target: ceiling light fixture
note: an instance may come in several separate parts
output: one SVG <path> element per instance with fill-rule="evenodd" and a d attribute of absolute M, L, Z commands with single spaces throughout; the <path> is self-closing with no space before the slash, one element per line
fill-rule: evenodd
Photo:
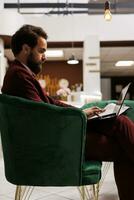
<path fill-rule="evenodd" d="M 110 9 L 110 2 L 108 1 L 105 2 L 105 6 L 104 19 L 107 21 L 111 21 L 112 17 Z"/>
<path fill-rule="evenodd" d="M 63 50 L 47 50 L 45 53 L 46 57 L 52 57 L 50 58 L 55 57 L 63 57 L 64 55 Z"/>
<path fill-rule="evenodd" d="M 130 60 L 126 61 L 120 61 L 116 62 L 115 66 L 118 67 L 122 66 L 120 67 L 125 66 L 127 66 L 125 67 L 129 66 L 127 67 L 132 66 L 134 65 L 134 61 L 128 61 Z"/>
<path fill-rule="evenodd" d="M 67 60 L 67 64 L 78 64 L 79 62 L 78 58 L 77 60 L 76 58 L 74 54 L 75 53 L 72 53 L 71 57 Z M 74 51 L 74 42 L 72 40 L 72 52 L 75 52 Z"/>
<path fill-rule="evenodd" d="M 79 60 L 77 60 L 73 52 L 74 52 L 74 47 L 73 34 L 74 24 L 73 11 L 73 3 L 72 6 L 72 27 L 73 25 L 72 30 L 72 53 L 71 57 L 67 60 L 67 64 L 75 65 L 79 63 Z"/>
<path fill-rule="evenodd" d="M 75 58 L 76 57 L 72 54 L 70 58 L 68 59 L 67 63 L 70 64 L 78 64 L 80 62 Z"/>

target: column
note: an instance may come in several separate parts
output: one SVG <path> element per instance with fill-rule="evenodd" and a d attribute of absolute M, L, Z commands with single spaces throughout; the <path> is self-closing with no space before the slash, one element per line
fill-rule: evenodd
<path fill-rule="evenodd" d="M 6 58 L 4 56 L 4 44 L 2 39 L 0 37 L 0 91 L 3 84 L 3 81 L 6 70 L 7 64 Z"/>
<path fill-rule="evenodd" d="M 83 61 L 83 90 L 86 97 L 88 103 L 89 102 L 99 100 L 101 100 L 100 74 L 100 43 L 99 39 L 97 35 L 88 35 L 85 39 L 84 44 Z"/>
<path fill-rule="evenodd" d="M 4 7 L 4 0 L 0 0 L 0 12 L 3 11 Z"/>

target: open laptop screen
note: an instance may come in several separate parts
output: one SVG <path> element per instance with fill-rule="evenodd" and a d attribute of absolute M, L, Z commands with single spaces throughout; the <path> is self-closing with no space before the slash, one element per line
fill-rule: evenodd
<path fill-rule="evenodd" d="M 126 96 L 130 85 L 131 83 L 128 84 L 128 85 L 123 88 L 120 94 L 119 99 L 118 101 L 117 99 L 116 105 L 114 111 L 115 114 L 116 112 L 116 115 L 119 115 L 119 113 L 122 107 Z"/>

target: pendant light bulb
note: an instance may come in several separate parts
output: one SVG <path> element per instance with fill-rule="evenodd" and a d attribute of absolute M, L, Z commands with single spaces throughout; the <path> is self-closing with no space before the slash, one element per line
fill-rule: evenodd
<path fill-rule="evenodd" d="M 105 6 L 104 19 L 107 21 L 111 21 L 112 17 L 112 15 L 110 11 L 110 2 L 108 1 L 105 2 Z"/>

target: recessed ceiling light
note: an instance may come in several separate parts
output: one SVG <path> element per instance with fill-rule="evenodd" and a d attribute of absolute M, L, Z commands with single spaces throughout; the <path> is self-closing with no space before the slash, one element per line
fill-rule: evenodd
<path fill-rule="evenodd" d="M 63 50 L 47 50 L 45 53 L 46 57 L 52 57 L 50 58 L 55 57 L 63 57 L 64 55 Z"/>
<path fill-rule="evenodd" d="M 117 62 L 116 62 L 115 66 L 118 66 L 116 67 L 121 66 L 133 66 L 134 65 L 134 61 L 119 61 Z"/>

